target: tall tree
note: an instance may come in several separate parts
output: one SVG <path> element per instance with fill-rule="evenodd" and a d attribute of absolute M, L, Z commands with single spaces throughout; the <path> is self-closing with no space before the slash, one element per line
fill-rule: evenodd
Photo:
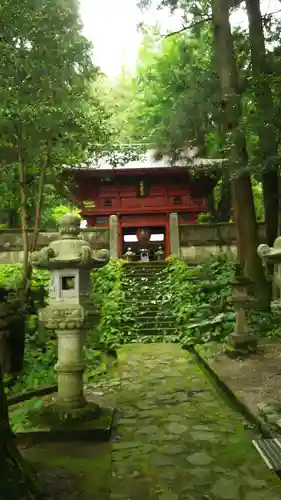
<path fill-rule="evenodd" d="M 240 5 L 240 0 L 208 0 L 200 2 L 196 0 L 161 0 L 160 4 L 170 5 L 172 10 L 178 7 L 184 9 L 186 19 L 191 16 L 192 20 L 187 23 L 186 31 L 197 29 L 199 24 L 201 34 L 203 25 L 211 20 L 213 31 L 213 53 L 215 57 L 219 84 L 218 115 L 223 119 L 222 136 L 221 136 L 224 155 L 229 158 L 231 167 L 233 208 L 238 238 L 238 249 L 241 262 L 245 270 L 255 281 L 257 295 L 263 307 L 268 307 L 270 294 L 263 275 L 261 263 L 257 257 L 256 252 L 258 241 L 256 218 L 250 174 L 250 165 L 247 148 L 248 135 L 245 129 L 247 116 L 243 115 L 241 78 L 239 73 L 234 50 L 234 40 L 237 46 L 237 39 L 231 31 L 229 17 L 231 8 Z M 244 60 L 244 55 L 240 51 L 238 60 Z M 147 4 L 150 0 L 142 0 L 142 3 Z"/>
<path fill-rule="evenodd" d="M 35 0 L 26 0 L 20 4 L 8 0 L 0 6 L 1 29 L 3 35 L 0 40 L 0 47 L 2 67 L 0 78 L 0 132 L 1 142 L 0 165 L 4 171 L 15 169 L 19 187 L 21 223 L 24 246 L 24 255 L 25 283 L 28 283 L 28 237 L 27 230 L 28 208 L 33 203 L 35 207 L 33 248 L 35 245 L 39 227 L 46 175 L 55 170 L 56 175 L 63 165 L 86 161 L 96 148 L 96 144 L 106 141 L 105 113 L 92 88 L 92 82 L 98 73 L 91 63 L 91 47 L 88 41 L 82 36 L 76 0 L 43 0 L 40 4 Z"/>
<path fill-rule="evenodd" d="M 245 136 L 241 122 L 242 116 L 242 110 L 239 92 L 237 68 L 234 54 L 232 37 L 229 16 L 230 2 L 225 0 L 212 0 L 212 20 L 214 36 L 214 47 L 220 84 L 221 98 L 221 105 L 223 112 L 225 130 L 227 134 L 227 149 L 231 164 L 233 177 L 232 184 L 234 215 L 237 231 L 239 256 L 242 264 L 247 274 L 254 279 L 257 297 L 259 298 L 260 306 L 265 308 L 269 306 L 270 290 L 266 283 L 260 260 L 257 255 L 258 238 L 255 211 L 250 176 L 247 169 L 248 159 Z"/>
<path fill-rule="evenodd" d="M 249 23 L 249 38 L 251 50 L 251 59 L 253 82 L 253 88 L 256 101 L 256 123 L 260 149 L 260 158 L 262 166 L 262 178 L 267 238 L 268 243 L 271 247 L 277 235 L 279 205 L 278 201 L 279 181 L 279 172 L 277 167 L 279 167 L 278 147 L 276 133 L 276 128 L 273 121 L 275 116 L 273 98 L 270 83 L 270 72 L 265 46 L 265 41 L 261 11 L 260 6 L 260 0 L 246 0 L 246 5 Z"/>

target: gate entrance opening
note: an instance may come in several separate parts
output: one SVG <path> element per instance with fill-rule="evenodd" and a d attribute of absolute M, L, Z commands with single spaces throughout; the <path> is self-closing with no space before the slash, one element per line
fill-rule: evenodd
<path fill-rule="evenodd" d="M 123 228 L 123 246 L 122 250 L 123 256 L 127 251 L 129 247 L 136 255 L 136 260 L 144 260 L 153 261 L 157 260 L 156 253 L 160 246 L 165 251 L 165 243 L 166 229 L 163 225 L 158 227 L 131 228 Z"/>

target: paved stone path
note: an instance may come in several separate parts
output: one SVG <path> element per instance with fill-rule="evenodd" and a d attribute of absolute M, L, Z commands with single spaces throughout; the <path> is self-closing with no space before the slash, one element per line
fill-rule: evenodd
<path fill-rule="evenodd" d="M 117 396 L 117 405 L 119 410 L 117 431 L 112 444 L 112 471 L 111 500 L 281 500 L 281 484 L 278 478 L 269 471 L 253 447 L 251 441 L 253 435 L 250 430 L 245 430 L 245 420 L 225 403 L 217 394 L 211 384 L 189 354 L 184 352 L 178 344 L 152 344 L 148 345 L 128 345 L 119 351 L 119 362 L 121 382 Z"/>

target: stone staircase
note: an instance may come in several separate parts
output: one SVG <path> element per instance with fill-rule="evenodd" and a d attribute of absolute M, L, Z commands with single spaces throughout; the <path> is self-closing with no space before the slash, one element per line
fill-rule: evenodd
<path fill-rule="evenodd" d="M 170 309 L 168 304 L 163 304 L 161 300 L 161 286 L 165 277 L 163 272 L 166 266 L 166 262 L 139 262 L 126 264 L 122 283 L 122 287 L 125 294 L 125 299 L 128 309 L 134 312 L 129 321 L 125 321 L 123 328 L 124 332 L 129 331 L 133 329 L 139 337 L 158 337 L 173 336 L 177 335 L 178 329 L 175 319 Z"/>

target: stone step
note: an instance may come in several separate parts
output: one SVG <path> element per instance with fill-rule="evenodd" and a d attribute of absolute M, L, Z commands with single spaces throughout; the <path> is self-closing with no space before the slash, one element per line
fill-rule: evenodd
<path fill-rule="evenodd" d="M 156 300 L 154 296 L 144 295 L 146 296 L 142 300 L 138 297 L 133 300 L 129 300 L 129 297 L 125 299 L 126 304 L 135 309 L 136 305 L 138 306 L 138 310 L 140 315 L 143 315 L 145 311 L 146 312 L 151 313 L 149 314 L 155 315 L 155 310 L 159 311 L 159 314 L 161 314 L 163 310 L 163 304 Z M 165 309 L 164 307 L 164 311 L 165 313 Z"/>
<path fill-rule="evenodd" d="M 135 292 L 136 288 L 139 292 L 144 291 L 146 292 L 149 291 L 152 293 L 155 293 L 155 286 L 157 290 L 157 284 L 155 283 L 149 285 L 149 284 L 141 282 L 142 281 L 136 281 L 136 282 L 128 284 L 128 286 L 123 285 L 123 287 L 122 287 L 125 292 Z M 163 285 L 160 285 L 159 283 L 159 287 Z"/>
<path fill-rule="evenodd" d="M 159 282 L 155 277 L 151 278 L 142 278 L 144 277 L 137 278 L 133 277 L 135 278 L 130 278 L 126 281 L 123 279 L 122 285 L 124 289 L 128 288 L 130 285 L 134 285 L 137 284 L 140 286 L 153 286 L 158 283 L 160 284 L 160 280 Z"/>
<path fill-rule="evenodd" d="M 127 264 L 124 266 L 124 270 L 132 269 L 135 270 L 148 270 L 152 269 L 157 270 L 161 270 L 167 267 L 167 266 L 164 262 L 164 264 L 151 263 L 143 264 L 136 264 L 132 263 L 134 264 Z"/>
<path fill-rule="evenodd" d="M 163 311 L 159 310 L 159 314 L 156 315 L 151 313 L 149 310 L 145 310 L 144 312 L 139 312 L 137 318 L 136 316 L 136 321 L 150 321 L 148 322 L 155 321 L 174 321 L 174 317 L 173 314 L 169 313 L 161 312 Z"/>
<path fill-rule="evenodd" d="M 159 268 L 155 269 L 151 268 L 149 269 L 128 269 L 124 271 L 124 274 L 128 276 L 136 276 L 134 275 L 141 276 L 147 276 L 162 275 L 165 268 Z"/>
<path fill-rule="evenodd" d="M 146 313 L 156 314 L 156 311 L 159 311 L 159 314 L 161 314 L 162 305 L 160 304 L 153 304 L 152 305 L 151 300 L 149 300 L 145 302 L 140 302 L 138 301 L 134 302 L 130 301 L 126 301 L 126 306 L 133 308 L 136 304 L 137 302 L 138 306 L 138 314 L 142 315 Z"/>
<path fill-rule="evenodd" d="M 145 303 L 150 301 L 152 300 L 156 301 L 157 300 L 155 292 L 155 290 L 144 290 L 136 291 L 136 289 L 131 290 L 127 289 L 128 290 L 124 290 L 125 297 L 128 301 L 132 301 L 136 302 L 136 300 L 138 300 Z"/>
<path fill-rule="evenodd" d="M 159 268 L 155 269 L 151 268 L 149 269 L 128 269 L 124 271 L 124 274 L 128 276 L 147 276 L 162 275 L 163 272 L 165 268 Z"/>
<path fill-rule="evenodd" d="M 176 335 L 179 333 L 179 329 L 170 327 L 171 328 L 166 327 L 168 328 L 141 328 L 138 330 L 138 334 L 141 336 L 166 335 Z"/>
<path fill-rule="evenodd" d="M 125 273 L 123 280 L 125 278 L 132 280 L 139 280 L 154 281 L 161 279 L 162 279 L 161 274 L 159 273 L 151 273 L 147 274 L 143 273 L 135 273 L 131 272 L 133 273 Z"/>
<path fill-rule="evenodd" d="M 124 267 L 124 271 L 128 272 L 129 271 L 139 272 L 141 271 L 148 272 L 155 271 L 159 272 L 166 268 L 167 267 L 166 264 L 162 265 L 148 265 L 150 264 L 142 265 L 132 265 L 128 264 Z"/>
<path fill-rule="evenodd" d="M 161 276 L 160 272 L 148 272 L 150 273 L 135 272 L 131 271 L 133 272 L 128 272 L 124 273 L 125 277 L 132 279 L 144 279 L 142 278 L 149 279 L 157 279 Z"/>
<path fill-rule="evenodd" d="M 138 332 L 142 332 L 144 330 L 158 330 L 161 332 L 168 330 L 177 330 L 177 329 L 174 324 L 175 323 L 166 323 L 160 324 L 153 322 L 155 323 L 137 323 L 138 327 Z M 127 327 L 125 327 L 125 332 L 127 329 Z M 128 328 L 129 330 L 131 329 L 129 328 Z"/>
<path fill-rule="evenodd" d="M 147 328 L 154 327 L 164 328 L 167 327 L 172 327 L 176 328 L 175 318 L 171 317 L 168 319 L 165 318 L 161 319 L 161 316 L 148 317 L 142 316 L 143 317 L 133 318 L 125 323 L 133 325 L 132 324 Z"/>
<path fill-rule="evenodd" d="M 165 267 L 167 266 L 167 262 L 163 261 L 136 261 L 134 262 L 129 262 L 125 264 L 125 266 L 126 268 L 131 267 L 143 267 L 147 268 L 148 267 Z"/>

